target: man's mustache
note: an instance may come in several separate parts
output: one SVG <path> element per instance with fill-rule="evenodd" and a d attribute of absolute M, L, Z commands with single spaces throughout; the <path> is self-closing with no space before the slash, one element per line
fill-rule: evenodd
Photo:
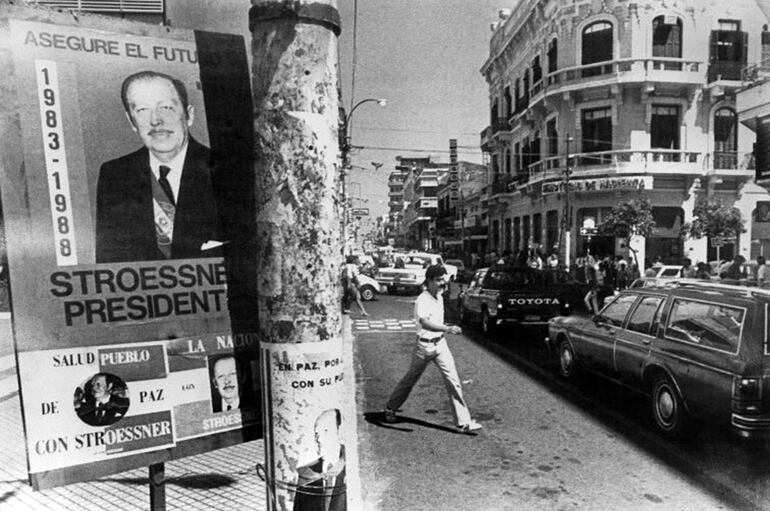
<path fill-rule="evenodd" d="M 147 133 L 152 136 L 159 134 L 170 134 L 174 132 L 172 130 L 158 129 L 152 129 Z"/>

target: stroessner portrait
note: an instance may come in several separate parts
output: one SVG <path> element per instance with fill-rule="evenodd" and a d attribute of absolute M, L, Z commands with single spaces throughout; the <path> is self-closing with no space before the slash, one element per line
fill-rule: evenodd
<path fill-rule="evenodd" d="M 209 358 L 209 368 L 211 380 L 211 389 L 212 409 L 213 413 L 223 412 L 245 408 L 250 408 L 254 406 L 254 400 L 251 375 L 249 371 L 249 361 L 239 360 L 232 354 L 227 355 L 215 355 Z"/>
<path fill-rule="evenodd" d="M 194 107 L 189 103 L 186 85 L 177 78 L 161 72 L 146 70 L 129 75 L 123 80 L 120 92 L 115 90 L 115 100 L 121 99 L 129 127 L 137 136 L 143 146 L 131 153 L 103 163 L 99 171 L 97 188 L 96 223 L 96 263 L 102 263 L 209 257 L 221 255 L 221 224 L 216 181 L 210 163 L 210 150 L 190 136 L 190 128 L 195 120 Z"/>

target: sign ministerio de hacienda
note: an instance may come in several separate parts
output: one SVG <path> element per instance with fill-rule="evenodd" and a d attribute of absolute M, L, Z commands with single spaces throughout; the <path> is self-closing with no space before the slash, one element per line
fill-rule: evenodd
<path fill-rule="evenodd" d="M 577 179 L 569 181 L 569 192 L 575 192 L 605 191 L 618 190 L 647 190 L 652 188 L 652 176 L 634 176 L 632 177 L 615 177 L 588 179 Z M 563 180 L 553 182 L 543 183 L 542 188 L 542 194 L 564 193 L 566 184 Z"/>

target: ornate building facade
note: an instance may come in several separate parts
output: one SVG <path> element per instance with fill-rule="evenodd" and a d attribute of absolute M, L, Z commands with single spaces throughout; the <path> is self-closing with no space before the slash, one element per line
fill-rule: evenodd
<path fill-rule="evenodd" d="M 661 257 L 665 263 L 679 264 L 687 256 L 694 262 L 716 259 L 714 241 L 679 237 L 682 224 L 692 221 L 694 204 L 699 197 L 714 197 L 741 209 L 747 231 L 721 247 L 721 258 L 731 257 L 736 250 L 749 259 L 770 247 L 770 235 L 755 221 L 757 204 L 768 200 L 767 192 L 755 184 L 752 152 L 755 134 L 737 121 L 736 94 L 745 84 L 742 73 L 748 66 L 761 60 L 768 19 L 754 0 L 719 1 L 715 0 L 521 0 L 514 9 L 503 11 L 490 41 L 490 55 L 481 70 L 489 85 L 490 124 L 481 134 L 481 148 L 490 156 L 488 213 L 490 226 L 490 249 L 504 251 L 539 245 L 547 252 L 557 250 L 564 261 L 583 255 L 629 255 L 629 248 L 618 238 L 598 236 L 596 230 L 613 206 L 642 195 L 651 200 L 657 227 L 651 237 L 630 240 L 641 260 Z"/>

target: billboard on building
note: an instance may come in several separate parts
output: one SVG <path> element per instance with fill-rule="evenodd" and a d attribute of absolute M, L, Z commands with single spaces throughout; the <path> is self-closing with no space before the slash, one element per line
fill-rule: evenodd
<path fill-rule="evenodd" d="M 3 150 L 0 180 L 8 262 L 12 288 L 12 313 L 30 477 L 34 487 L 43 488 L 101 476 L 255 438 L 261 432 L 257 340 L 248 319 L 238 313 L 249 292 L 242 282 L 250 280 L 242 251 L 252 234 L 239 218 L 248 217 L 254 205 L 250 197 L 251 109 L 242 107 L 251 101 L 243 37 L 224 34 L 196 33 L 96 17 L 76 19 L 68 15 L 5 5 L 0 10 L 4 34 L 2 118 Z"/>

